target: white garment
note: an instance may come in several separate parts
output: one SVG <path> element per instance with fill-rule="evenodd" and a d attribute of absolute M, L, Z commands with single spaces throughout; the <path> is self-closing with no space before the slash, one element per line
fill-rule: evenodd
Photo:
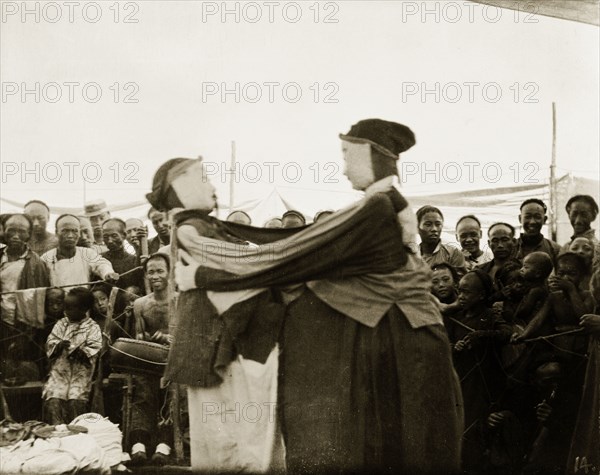
<path fill-rule="evenodd" d="M 75 254 L 72 258 L 57 260 L 57 248 L 51 250 L 43 254 L 41 257 L 48 265 L 50 272 L 50 278 L 52 286 L 58 286 L 79 284 L 83 284 L 91 281 L 92 272 L 104 279 L 107 274 L 114 272 L 112 265 L 109 261 L 97 253 L 96 249 L 90 248 L 86 248 L 77 246 Z"/>
<path fill-rule="evenodd" d="M 220 385 L 208 388 L 188 387 L 188 401 L 190 422 L 191 462 L 193 472 L 209 471 L 262 473 L 284 468 L 284 453 L 276 416 L 277 378 L 279 352 L 277 346 L 271 353 L 264 365 L 240 356 L 229 365 Z"/>

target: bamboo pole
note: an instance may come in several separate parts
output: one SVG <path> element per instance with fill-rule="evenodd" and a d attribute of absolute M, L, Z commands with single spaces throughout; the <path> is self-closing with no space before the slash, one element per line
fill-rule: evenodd
<path fill-rule="evenodd" d="M 551 239 L 556 242 L 557 238 L 557 217 L 558 213 L 557 204 L 556 181 L 556 105 L 553 101 L 552 106 L 552 151 L 550 171 L 550 203 L 551 211 L 550 216 L 551 220 L 550 223 L 550 229 Z"/>
<path fill-rule="evenodd" d="M 169 333 L 174 336 L 178 323 L 175 319 L 176 312 L 176 288 L 174 270 L 177 259 L 177 244 L 176 227 L 173 213 L 170 218 L 171 228 L 170 251 L 169 294 Z M 181 432 L 180 407 L 180 389 L 178 384 L 174 383 L 170 383 L 171 399 L 171 412 L 173 423 L 174 448 L 175 456 L 178 463 L 184 460 L 183 440 L 183 436 Z"/>
<path fill-rule="evenodd" d="M 235 141 L 231 141 L 231 158 L 230 188 L 229 205 L 229 209 L 228 213 L 231 213 L 233 211 L 234 203 L 234 184 L 236 165 L 236 145 Z"/>

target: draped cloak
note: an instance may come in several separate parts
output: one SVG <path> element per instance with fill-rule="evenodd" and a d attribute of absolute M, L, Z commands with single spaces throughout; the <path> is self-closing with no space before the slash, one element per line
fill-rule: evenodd
<path fill-rule="evenodd" d="M 166 372 L 167 379 L 192 386 L 211 387 L 221 383 L 226 365 L 238 355 L 264 363 L 277 340 L 281 346 L 278 404 L 286 446 L 287 470 L 293 472 L 388 470 L 415 473 L 458 472 L 462 429 L 462 400 L 442 319 L 430 293 L 430 271 L 420 259 L 406 252 L 396 214 L 408 205 L 395 189 L 371 196 L 312 225 L 297 229 L 259 229 L 232 223 L 224 223 L 188 210 L 177 215 L 178 244 L 190 253 L 200 265 L 195 275 L 197 288 L 180 294 L 177 311 L 178 325 Z M 277 289 L 303 283 L 299 297 L 284 307 Z M 214 292 L 223 292 L 231 297 L 223 308 L 218 309 Z"/>

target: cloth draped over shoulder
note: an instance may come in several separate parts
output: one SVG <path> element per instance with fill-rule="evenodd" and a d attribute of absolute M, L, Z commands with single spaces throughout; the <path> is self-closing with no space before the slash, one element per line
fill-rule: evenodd
<path fill-rule="evenodd" d="M 413 328 L 443 323 L 429 291 L 429 268 L 404 248 L 397 214 L 407 206 L 406 200 L 394 189 L 386 192 L 374 194 L 316 224 L 294 229 L 265 229 L 218 221 L 192 209 L 177 214 L 177 235 L 179 246 L 188 252 L 199 264 L 196 276 L 197 289 L 181 293 L 177 311 L 178 327 L 170 353 L 166 377 L 172 381 L 193 386 L 209 387 L 221 383 L 220 373 L 238 352 L 263 364 L 276 341 L 285 310 L 272 296 L 272 289 L 307 282 L 312 291 L 326 303 L 347 316 L 373 328 L 394 304 L 400 308 Z M 217 310 L 211 292 L 224 293 L 230 297 L 230 303 Z M 359 289 L 357 295 L 349 295 L 354 285 Z"/>

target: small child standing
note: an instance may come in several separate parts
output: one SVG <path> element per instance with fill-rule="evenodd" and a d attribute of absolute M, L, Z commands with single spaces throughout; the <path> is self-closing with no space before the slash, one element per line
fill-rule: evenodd
<path fill-rule="evenodd" d="M 92 292 L 82 287 L 77 287 L 68 292 L 64 300 L 65 316 L 57 322 L 48 338 L 46 345 L 47 356 L 50 360 L 50 369 L 48 379 L 43 388 L 44 410 L 46 421 L 52 425 L 67 424 L 77 416 L 86 412 L 92 383 L 92 379 L 95 363 L 102 344 L 102 335 L 99 325 L 90 318 L 88 314 L 94 304 L 94 298 Z"/>

